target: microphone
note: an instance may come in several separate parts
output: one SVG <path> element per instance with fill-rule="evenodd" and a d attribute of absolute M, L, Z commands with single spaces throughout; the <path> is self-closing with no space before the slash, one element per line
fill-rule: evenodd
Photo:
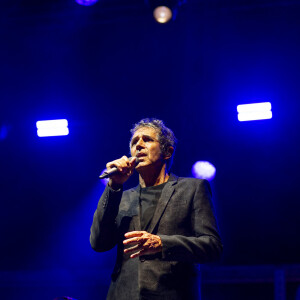
<path fill-rule="evenodd" d="M 112 168 L 102 173 L 99 177 L 101 179 L 107 178 L 117 173 L 118 171 L 119 170 L 115 167 Z M 135 165 L 138 165 L 139 164 L 139 160 L 138 157 L 135 157 L 136 158 Z M 134 157 L 131 157 L 129 159 L 130 163 L 132 161 Z"/>

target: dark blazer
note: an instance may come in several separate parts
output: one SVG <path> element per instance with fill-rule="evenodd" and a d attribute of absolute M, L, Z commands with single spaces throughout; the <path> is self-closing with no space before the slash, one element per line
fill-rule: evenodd
<path fill-rule="evenodd" d="M 162 242 L 162 252 L 154 255 L 147 255 L 137 258 L 131 259 L 128 254 L 123 253 L 124 248 L 123 243 L 125 233 L 130 231 L 141 230 L 139 211 L 139 187 L 125 191 L 115 191 L 107 186 L 100 199 L 94 215 L 93 222 L 91 227 L 90 242 L 93 249 L 100 252 L 109 250 L 117 244 L 118 246 L 116 263 L 112 275 L 112 280 L 107 299 L 129 300 L 140 299 L 197 299 L 197 292 L 195 263 L 204 263 L 213 261 L 218 259 L 222 251 L 222 246 L 211 204 L 211 192 L 208 181 L 190 178 L 181 178 L 172 174 L 163 190 L 148 231 L 159 236 Z M 134 274 L 137 274 L 138 282 L 134 281 Z"/>

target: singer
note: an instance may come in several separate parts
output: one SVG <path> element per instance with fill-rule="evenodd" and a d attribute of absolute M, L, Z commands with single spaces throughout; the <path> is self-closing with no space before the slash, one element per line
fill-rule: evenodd
<path fill-rule="evenodd" d="M 206 180 L 178 177 L 170 172 L 177 142 L 173 132 L 164 125 L 163 121 L 155 119 L 143 119 L 135 125 L 131 131 L 130 150 L 132 158 L 124 156 L 107 164 L 107 169 L 117 168 L 118 171 L 111 175 L 107 186 L 100 199 L 93 218 L 90 236 L 90 242 L 93 249 L 99 252 L 107 251 L 117 245 L 117 257 L 108 294 L 106 299 L 133 300 L 169 299 L 173 300 L 198 298 L 197 274 L 195 264 L 211 262 L 218 259 L 222 251 L 222 245 L 213 212 L 211 200 L 211 192 L 209 184 Z M 139 186 L 123 192 L 123 185 L 135 170 L 139 173 Z"/>

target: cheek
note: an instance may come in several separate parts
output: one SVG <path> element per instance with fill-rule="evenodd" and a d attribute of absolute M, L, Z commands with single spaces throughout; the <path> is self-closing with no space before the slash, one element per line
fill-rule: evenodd
<path fill-rule="evenodd" d="M 161 152 L 159 148 L 158 150 L 155 146 L 152 150 L 151 148 L 151 151 L 150 151 L 152 155 L 151 156 L 156 159 L 164 157 L 163 156 Z"/>

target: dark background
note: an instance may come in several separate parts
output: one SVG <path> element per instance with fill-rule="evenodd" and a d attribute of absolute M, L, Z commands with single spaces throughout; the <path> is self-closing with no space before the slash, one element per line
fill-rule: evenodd
<path fill-rule="evenodd" d="M 2 299 L 50 299 L 67 294 L 79 299 L 104 299 L 114 258 L 114 251 L 98 255 L 89 247 L 89 233 L 93 212 L 103 188 L 97 177 L 107 162 L 128 153 L 129 131 L 134 123 L 145 117 L 160 117 L 175 133 L 179 141 L 173 168 L 174 173 L 181 176 L 191 176 L 191 168 L 196 160 L 208 160 L 216 166 L 216 177 L 211 183 L 214 195 L 214 203 L 224 246 L 224 253 L 219 265 L 282 265 L 300 263 L 299 183 L 298 178 L 299 167 L 300 51 L 300 1 L 253 0 L 255 1 L 216 0 L 204 1 L 191 0 L 181 7 L 175 21 L 161 25 L 154 21 L 151 10 L 142 1 L 134 0 L 113 1 L 103 0 L 90 7 L 81 6 L 71 0 L 47 1 L 14 0 L 0 3 L 0 156 L 1 242 L 0 263 Z M 238 104 L 266 101 L 272 102 L 273 119 L 264 121 L 238 122 L 236 108 Z M 68 118 L 70 133 L 67 137 L 37 138 L 35 124 L 36 120 Z M 247 299 L 224 292 L 218 299 Z M 128 186 L 137 185 L 137 176 L 129 181 Z"/>

